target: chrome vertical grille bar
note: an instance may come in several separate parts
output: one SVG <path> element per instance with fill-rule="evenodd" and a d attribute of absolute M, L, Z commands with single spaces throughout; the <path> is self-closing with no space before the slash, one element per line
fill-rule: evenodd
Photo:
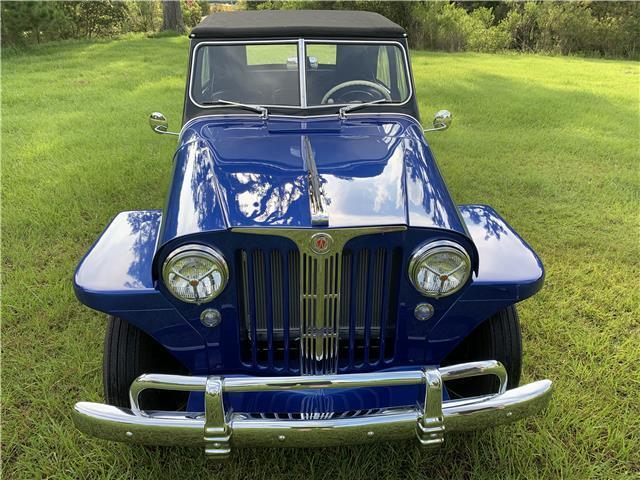
<path fill-rule="evenodd" d="M 254 277 L 253 263 L 251 260 L 251 254 L 247 253 L 246 261 L 247 273 L 247 282 L 250 301 L 248 313 L 249 331 L 251 343 L 251 362 L 254 366 L 258 364 L 257 354 L 258 356 L 257 340 L 258 336 L 257 328 L 256 299 L 255 282 L 250 280 Z"/>
<path fill-rule="evenodd" d="M 341 272 L 342 262 L 341 254 L 337 253 L 333 259 L 333 270 L 331 278 L 331 282 L 332 286 L 330 299 L 332 316 L 331 321 L 331 337 L 330 348 L 331 360 L 328 372 L 336 373 L 338 369 L 339 347 L 338 345 L 339 341 L 340 323 L 340 302 L 341 282 L 342 276 Z"/>
<path fill-rule="evenodd" d="M 287 360 L 287 367 L 291 366 L 289 362 L 292 355 L 291 348 L 295 348 L 294 345 L 298 345 L 296 353 L 299 355 L 301 343 L 299 338 L 296 337 L 300 331 L 301 293 L 300 295 L 301 274 L 300 265 L 301 267 L 300 254 L 297 250 L 291 250 L 288 256 L 288 263 L 289 279 L 288 277 L 289 293 L 288 299 L 289 305 L 289 328 L 284 332 L 287 351 L 289 352 L 289 356 Z"/>
<path fill-rule="evenodd" d="M 278 250 L 272 250 L 269 254 L 265 254 L 265 268 L 268 270 L 264 273 L 268 280 L 268 284 L 270 293 L 267 309 L 267 349 L 269 366 L 273 367 L 275 361 L 280 360 L 281 350 L 275 347 L 274 337 L 275 332 L 282 331 L 283 327 L 282 286 L 283 281 L 281 255 Z"/>
<path fill-rule="evenodd" d="M 251 359 L 252 363 L 255 358 L 254 351 L 255 342 L 253 340 L 255 337 L 255 333 L 253 329 L 253 325 L 251 311 L 250 298 L 251 300 L 249 285 L 248 258 L 246 250 L 240 250 L 239 255 L 239 262 L 240 278 L 239 286 L 240 290 L 239 294 L 241 303 L 240 305 L 242 312 L 246 337 L 249 341 L 249 349 L 248 353 L 244 349 L 245 356 L 245 360 Z"/>
<path fill-rule="evenodd" d="M 325 309 L 325 345 L 325 351 L 323 373 L 333 372 L 333 360 L 334 356 L 333 347 L 333 341 L 335 333 L 335 327 L 334 323 L 335 319 L 333 309 L 333 302 L 335 295 L 334 288 L 335 282 L 333 277 L 335 269 L 334 267 L 335 255 L 325 260 L 325 263 L 328 263 L 328 274 L 326 278 L 325 296 L 324 300 L 326 304 Z"/>
<path fill-rule="evenodd" d="M 255 250 L 252 254 L 253 266 L 253 270 L 255 309 L 255 322 L 257 330 L 266 332 L 267 326 L 267 322 L 266 318 L 267 314 L 266 307 L 265 273 L 263 252 L 260 250 Z"/>
<path fill-rule="evenodd" d="M 368 347 L 367 343 L 369 335 L 368 332 L 369 322 L 367 322 L 369 275 L 370 253 L 368 249 L 363 249 L 357 255 L 355 293 L 354 297 L 355 301 L 355 323 L 356 331 L 354 332 L 355 350 L 355 365 L 361 365 L 366 363 L 366 351 Z M 361 334 L 363 338 L 356 338 Z"/>
<path fill-rule="evenodd" d="M 396 293 L 391 290 L 385 294 L 385 285 L 396 283 L 397 281 L 393 275 L 392 264 L 394 259 L 393 250 L 389 249 L 390 250 L 384 250 L 384 257 L 381 262 L 382 274 L 384 280 L 382 288 L 382 296 L 380 302 L 379 333 L 379 350 L 378 361 L 383 362 L 385 358 L 385 352 L 387 347 L 386 338 L 387 337 L 389 321 L 391 298 Z"/>
<path fill-rule="evenodd" d="M 318 319 L 323 318 L 323 308 L 318 308 L 323 306 L 322 295 L 318 287 L 323 287 L 322 282 L 318 282 L 319 277 L 318 264 L 320 263 L 321 271 L 324 264 L 312 255 L 303 254 L 301 257 L 301 308 L 300 349 L 301 349 L 300 368 L 302 374 L 312 375 L 317 373 L 316 365 L 318 356 L 322 357 L 322 337 L 319 333 L 317 327 Z"/>
<path fill-rule="evenodd" d="M 382 248 L 378 248 L 375 253 L 373 261 L 371 280 L 371 306 L 370 317 L 371 321 L 370 330 L 370 340 L 368 344 L 369 353 L 368 358 L 368 363 L 373 364 L 379 360 L 382 336 L 382 330 L 381 330 L 384 300 L 385 266 L 386 250 Z"/>
<path fill-rule="evenodd" d="M 347 351 L 346 355 L 348 359 L 347 363 L 350 368 L 354 365 L 355 351 L 355 327 L 352 312 L 352 294 L 354 287 L 357 283 L 354 264 L 356 260 L 356 257 L 351 250 L 345 250 L 343 253 L 341 300 L 341 306 L 340 329 L 347 334 Z"/>

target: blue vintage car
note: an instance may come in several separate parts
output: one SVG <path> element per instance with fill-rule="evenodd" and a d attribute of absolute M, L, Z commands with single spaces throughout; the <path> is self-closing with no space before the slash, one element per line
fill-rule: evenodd
<path fill-rule="evenodd" d="M 146 444 L 203 446 L 207 454 L 219 458 L 242 446 L 322 446 L 415 438 L 425 445 L 441 445 L 446 433 L 511 422 L 541 411 L 551 399 L 552 383 L 547 379 L 519 386 L 522 359 L 520 327 L 515 304 L 535 294 L 543 285 L 544 269 L 538 256 L 495 210 L 485 205 L 455 205 L 423 134 L 449 127 L 450 112 L 439 111 L 431 129 L 421 127 L 404 29 L 379 15 L 367 12 L 325 11 L 221 12 L 207 18 L 191 32 L 189 69 L 181 132 L 170 132 L 163 114 L 150 115 L 153 131 L 179 138 L 165 209 L 119 213 L 80 262 L 73 281 L 79 301 L 109 315 L 104 350 L 104 403 L 77 402 L 72 417 L 81 431 L 103 439 Z"/>

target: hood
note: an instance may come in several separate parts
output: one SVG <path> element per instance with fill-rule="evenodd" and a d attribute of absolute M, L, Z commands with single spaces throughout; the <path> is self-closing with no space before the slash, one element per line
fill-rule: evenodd
<path fill-rule="evenodd" d="M 345 121 L 332 118 L 302 119 L 270 119 L 266 122 L 245 117 L 229 118 L 211 117 L 198 119 L 185 126 L 175 160 L 174 175 L 163 223 L 162 243 L 182 235 L 239 227 L 312 227 L 308 161 L 305 157 L 304 143 L 308 140 L 316 166 L 329 228 L 392 225 L 447 229 L 466 234 L 464 226 L 426 143 L 420 125 L 410 117 L 385 115 L 367 116 L 354 115 Z"/>

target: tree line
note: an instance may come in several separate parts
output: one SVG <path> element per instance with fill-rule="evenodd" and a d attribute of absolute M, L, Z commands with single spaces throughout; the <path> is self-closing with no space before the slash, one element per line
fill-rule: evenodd
<path fill-rule="evenodd" d="M 102 0 L 98 1 L 2 1 L 1 6 L 2 28 L 2 45 L 24 45 L 62 39 L 108 37 L 131 32 L 155 32 L 163 30 L 174 30 L 182 34 L 199 23 L 202 17 L 208 14 L 210 9 L 209 2 L 205 0 L 141 1 L 127 0 L 121 1 Z"/>
<path fill-rule="evenodd" d="M 638 59 L 640 55 L 640 2 L 560 2 L 556 1 L 430 2 L 425 1 L 395 2 L 362 0 L 346 1 L 284 0 L 239 0 L 234 8 L 249 9 L 354 9 L 376 11 L 403 26 L 408 32 L 410 45 L 414 48 L 431 50 L 492 52 L 506 50 L 560 54 L 571 54 Z M 212 11 L 209 1 L 187 0 L 122 1 L 103 0 L 99 1 L 55 1 L 1 2 L 2 30 L 2 45 L 23 45 L 61 39 L 105 37 L 131 32 L 153 32 L 165 30 L 187 31 Z M 216 10 L 229 8 L 216 5 Z"/>
<path fill-rule="evenodd" d="M 442 2 L 417 1 L 411 2 L 395 2 L 362 0 L 348 1 L 316 1 L 294 0 L 284 1 L 262 0 L 258 1 L 240 0 L 240 7 L 247 9 L 358 9 L 378 12 L 402 26 L 407 30 L 411 47 L 430 50 L 494 52 L 504 50 L 558 54 L 578 54 L 594 56 L 631 58 L 636 60 L 640 55 L 640 2 L 598 2 L 580 1 L 570 2 L 542 1 Z"/>

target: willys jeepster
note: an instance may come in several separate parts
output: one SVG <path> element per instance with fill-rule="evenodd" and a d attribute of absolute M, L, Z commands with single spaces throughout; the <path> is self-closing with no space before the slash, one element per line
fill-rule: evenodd
<path fill-rule="evenodd" d="M 547 379 L 519 386 L 522 359 L 520 326 L 515 304 L 540 290 L 545 272 L 538 256 L 492 207 L 454 204 L 423 133 L 447 129 L 452 117 L 441 110 L 428 130 L 421 126 L 404 29 L 376 13 L 338 11 L 252 11 L 217 13 L 205 19 L 190 34 L 189 70 L 180 133 L 170 132 L 164 115 L 154 112 L 149 119 L 154 132 L 178 137 L 167 201 L 164 210 L 120 212 L 79 264 L 74 279 L 75 294 L 83 304 L 109 315 L 104 352 L 104 403 L 77 402 L 72 416 L 79 430 L 100 438 L 142 444 L 202 446 L 207 454 L 219 458 L 242 446 L 311 447 L 415 438 L 424 445 L 440 445 L 448 432 L 475 429 L 514 421 L 541 411 L 551 398 L 552 383 Z"/>

